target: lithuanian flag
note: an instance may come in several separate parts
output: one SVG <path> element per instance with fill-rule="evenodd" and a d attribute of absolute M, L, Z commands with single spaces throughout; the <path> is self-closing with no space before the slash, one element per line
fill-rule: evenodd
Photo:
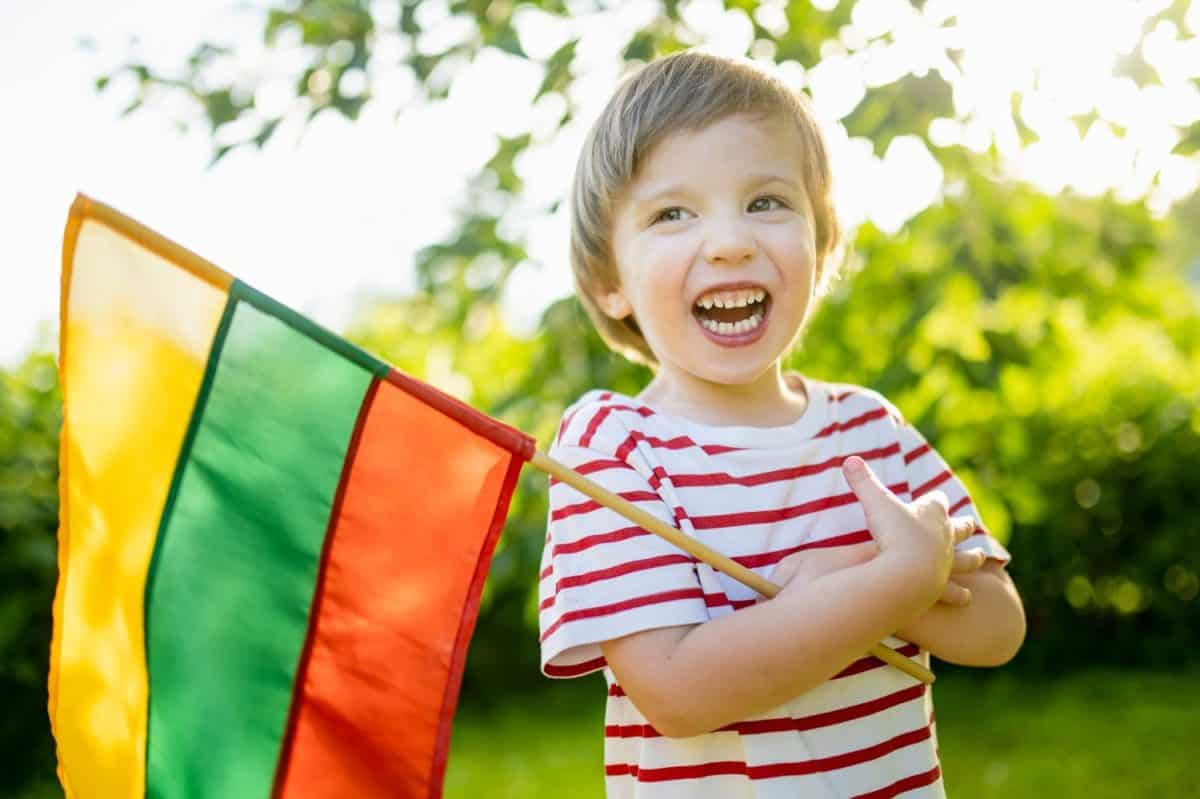
<path fill-rule="evenodd" d="M 519 470 L 534 453 L 534 440 L 393 369 L 109 207 L 80 196 L 72 206 L 64 242 L 60 358 L 63 404 L 58 588 L 55 596 L 49 710 L 58 748 L 60 777 L 68 796 L 125 799 L 143 796 L 236 799 L 310 797 L 439 796 L 465 653 L 475 622 L 479 595 Z"/>

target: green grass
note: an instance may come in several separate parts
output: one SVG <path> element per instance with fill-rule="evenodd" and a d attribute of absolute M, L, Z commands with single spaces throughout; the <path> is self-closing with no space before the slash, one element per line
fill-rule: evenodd
<path fill-rule="evenodd" d="M 1138 672 L 1094 671 L 1054 680 L 1025 681 L 1005 671 L 942 671 L 934 690 L 940 752 L 949 796 L 984 799 L 992 797 L 1043 797 L 1091 799 L 1200 796 L 1200 673 L 1165 674 Z M 446 799 L 464 799 L 485 796 L 495 799 L 600 799 L 603 795 L 601 756 L 604 684 L 596 677 L 578 684 L 549 683 L 542 695 L 487 711 L 464 707 L 457 717 L 446 781 Z"/>

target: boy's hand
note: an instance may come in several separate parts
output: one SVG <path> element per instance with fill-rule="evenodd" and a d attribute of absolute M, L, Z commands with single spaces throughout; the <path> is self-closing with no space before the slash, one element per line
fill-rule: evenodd
<path fill-rule="evenodd" d="M 861 458 L 854 456 L 844 460 L 843 472 L 848 484 L 863 506 L 869 530 L 879 547 L 880 557 L 892 559 L 914 579 L 928 587 L 931 605 L 946 595 L 948 581 L 957 564 L 959 571 L 972 570 L 982 564 L 978 557 L 955 552 L 955 545 L 972 534 L 976 525 L 971 517 L 953 518 L 949 516 L 947 499 L 941 491 L 933 491 L 911 503 L 904 503 L 882 484 Z M 961 602 L 964 598 L 963 592 L 951 590 L 951 597 Z M 969 602 L 969 591 L 965 598 Z"/>
<path fill-rule="evenodd" d="M 787 556 L 777 564 L 767 579 L 786 590 L 811 581 L 822 575 L 848 568 L 869 561 L 877 555 L 879 550 L 876 542 L 868 541 L 863 543 L 846 546 L 819 548 L 797 552 Z"/>
<path fill-rule="evenodd" d="M 955 551 L 952 569 L 952 577 L 948 579 L 939 602 L 956 606 L 965 606 L 971 602 L 971 594 L 970 590 L 953 579 L 954 574 L 974 573 L 986 562 L 987 558 L 982 549 L 971 549 L 964 551 Z M 953 521 L 957 522 L 966 517 L 956 517 Z"/>
<path fill-rule="evenodd" d="M 879 552 L 879 546 L 872 541 L 848 546 L 812 549 L 791 554 L 779 562 L 767 579 L 787 590 L 826 574 L 855 566 L 873 559 Z M 973 549 L 963 552 L 955 552 L 952 574 L 972 573 L 978 570 L 987 559 L 982 550 Z M 969 604 L 971 597 L 970 591 L 951 577 L 947 581 L 939 602 L 950 605 L 963 606 Z"/>

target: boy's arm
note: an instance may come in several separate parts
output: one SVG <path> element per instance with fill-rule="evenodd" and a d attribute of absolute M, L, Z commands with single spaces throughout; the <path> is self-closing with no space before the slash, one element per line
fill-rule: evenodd
<path fill-rule="evenodd" d="M 1011 578 L 998 560 L 990 559 L 974 573 L 956 575 L 954 580 L 971 591 L 971 601 L 963 607 L 939 603 L 935 604 L 910 623 L 898 629 L 895 635 L 925 648 L 940 660 L 966 666 L 1000 666 L 1012 659 L 1024 641 L 1026 626 L 1023 605 Z"/>
<path fill-rule="evenodd" d="M 913 567 L 900 556 L 886 552 L 868 562 L 791 586 L 772 599 L 699 625 L 648 630 L 600 644 L 606 660 L 624 690 L 648 721 L 662 734 L 676 738 L 697 735 L 775 707 L 824 682 L 865 653 L 869 647 L 911 622 L 936 600 L 942 588 L 935 580 L 915 579 Z"/>
<path fill-rule="evenodd" d="M 955 546 L 974 530 L 974 520 L 951 520 L 943 495 L 931 496 L 906 505 L 884 486 L 860 457 L 854 455 L 843 462 L 844 477 L 862 505 L 870 532 L 881 552 L 865 563 L 806 579 L 791 579 L 775 598 L 698 625 L 654 629 L 602 642 L 601 650 L 627 695 L 660 733 L 676 738 L 696 735 L 774 708 L 829 679 L 894 631 L 909 624 L 937 601 L 951 572 Z"/>
<path fill-rule="evenodd" d="M 953 581 L 971 591 L 969 604 L 960 606 L 942 603 L 935 605 L 896 634 L 925 648 L 941 660 L 967 666 L 997 666 L 1008 662 L 1020 648 L 1025 636 L 1024 609 L 1015 587 L 1004 566 L 1012 556 L 988 532 L 966 487 L 940 454 L 912 425 L 901 420 L 898 429 L 898 440 L 904 453 L 908 481 L 914 500 L 933 490 L 945 492 L 952 513 L 970 515 L 978 521 L 976 535 L 962 543 L 960 550 L 981 549 L 988 557 L 983 566 L 972 572 L 954 575 Z"/>

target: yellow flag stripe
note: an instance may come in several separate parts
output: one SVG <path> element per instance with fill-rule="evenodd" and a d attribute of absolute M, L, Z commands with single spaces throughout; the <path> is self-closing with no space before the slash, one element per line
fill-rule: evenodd
<path fill-rule="evenodd" d="M 59 583 L 55 601 L 55 635 L 51 653 L 50 715 L 59 749 L 60 776 L 68 795 L 140 799 L 145 791 L 147 694 L 144 609 L 145 581 L 166 496 L 227 295 L 224 274 L 183 250 L 121 216 L 116 224 L 109 208 L 82 198 L 73 206 L 65 243 L 60 356 L 60 377 L 64 395 Z"/>
<path fill-rule="evenodd" d="M 71 209 L 71 218 L 90 218 L 117 232 L 168 262 L 189 272 L 222 292 L 227 292 L 234 281 L 234 277 L 206 259 L 174 242 L 107 205 L 83 194 L 77 194 Z"/>

